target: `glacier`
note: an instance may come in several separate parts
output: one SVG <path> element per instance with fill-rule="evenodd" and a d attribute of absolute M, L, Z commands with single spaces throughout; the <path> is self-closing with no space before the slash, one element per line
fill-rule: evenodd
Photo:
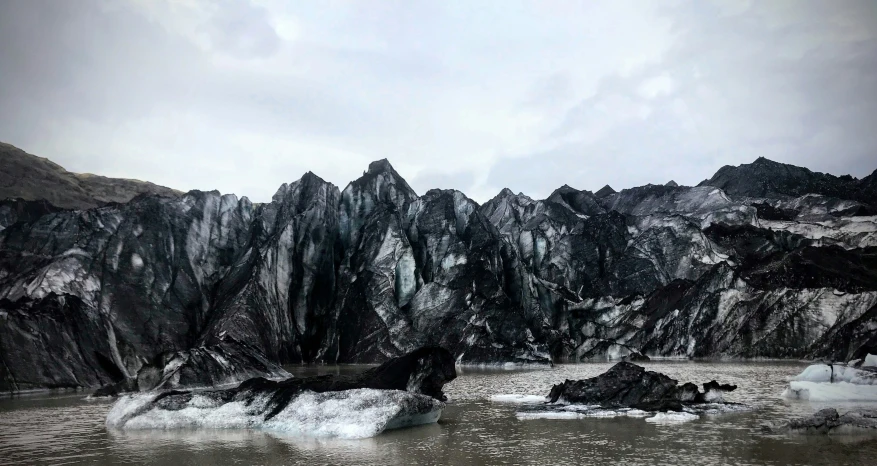
<path fill-rule="evenodd" d="M 0 391 L 77 388 L 129 383 L 164 355 L 217 347 L 224 341 L 246 342 L 254 354 L 271 363 L 379 363 L 423 346 L 447 347 L 459 365 L 549 365 L 556 361 L 642 358 L 807 358 L 831 360 L 864 359 L 877 352 L 877 235 L 877 173 L 861 179 L 834 176 L 760 159 L 754 163 L 724 168 L 698 186 L 652 185 L 593 193 L 563 185 L 541 201 L 506 189 L 482 205 L 458 191 L 434 189 L 418 195 L 386 160 L 377 161 L 342 190 L 310 172 L 278 189 L 270 202 L 257 204 L 236 195 L 197 191 L 169 197 L 153 194 L 82 210 L 59 208 L 43 201 L 1 200 L 0 209 Z"/>

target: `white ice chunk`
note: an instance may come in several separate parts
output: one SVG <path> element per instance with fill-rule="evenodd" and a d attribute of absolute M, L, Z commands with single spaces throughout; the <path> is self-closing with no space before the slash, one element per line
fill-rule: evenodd
<path fill-rule="evenodd" d="M 873 401 L 877 402 L 877 385 L 864 385 L 845 382 L 829 383 L 806 381 L 792 381 L 782 395 L 784 398 L 825 402 L 866 401 Z"/>
<path fill-rule="evenodd" d="M 831 382 L 832 368 L 826 364 L 810 365 L 796 376 L 791 379 L 794 380 L 801 381 L 824 382 Z"/>
<path fill-rule="evenodd" d="M 798 375 L 790 379 L 793 381 L 803 381 L 823 383 L 831 383 L 844 382 L 861 385 L 877 385 L 877 373 L 865 370 L 861 370 L 850 366 L 840 365 L 815 364 L 807 367 Z"/>
<path fill-rule="evenodd" d="M 862 364 L 862 367 L 877 367 L 877 355 L 873 354 L 867 354 L 864 361 Z"/>
<path fill-rule="evenodd" d="M 264 419 L 268 396 L 257 398 L 249 405 L 235 401 L 224 403 L 197 394 L 180 409 L 167 410 L 151 404 L 156 394 L 135 394 L 121 397 L 109 412 L 106 423 L 108 428 L 133 429 L 169 429 L 192 428 L 241 429 L 253 428 L 297 435 L 320 437 L 361 438 L 372 437 L 388 429 L 426 423 L 437 422 L 444 404 L 425 396 L 397 390 L 354 389 L 345 391 L 320 393 L 304 392 L 291 401 L 283 410 L 269 420 Z M 432 409 L 422 410 L 413 407 L 423 403 L 432 403 Z"/>
<path fill-rule="evenodd" d="M 584 413 L 590 411 L 601 408 L 599 405 L 591 405 L 573 404 L 568 405 L 563 405 L 560 409 L 567 411 L 580 412 Z"/>
<path fill-rule="evenodd" d="M 748 406 L 742 405 L 718 403 L 708 403 L 694 407 L 686 407 L 684 412 L 676 412 L 658 413 L 629 408 L 607 409 L 592 405 L 567 405 L 561 406 L 555 405 L 549 406 L 556 409 L 550 409 L 535 411 L 524 411 L 516 413 L 516 417 L 521 420 L 538 419 L 573 419 L 626 417 L 637 418 L 647 418 L 646 421 L 653 423 L 679 423 L 691 421 L 699 418 L 701 414 L 712 415 L 751 410 Z"/>
<path fill-rule="evenodd" d="M 724 402 L 724 395 L 725 391 L 721 390 L 710 390 L 705 393 L 704 398 L 705 401 L 715 403 L 719 403 Z"/>
<path fill-rule="evenodd" d="M 652 417 L 645 419 L 647 422 L 665 424 L 671 424 L 689 422 L 697 419 L 700 417 L 695 414 L 684 412 L 661 412 Z"/>
<path fill-rule="evenodd" d="M 603 418 L 611 418 L 620 416 L 624 414 L 624 413 L 618 411 L 610 410 L 594 410 L 583 413 L 586 417 Z"/>
<path fill-rule="evenodd" d="M 520 412 L 516 413 L 516 417 L 521 420 L 546 419 L 557 420 L 580 419 L 584 418 L 586 416 L 582 413 L 563 411 L 543 411 L 539 412 Z"/>
<path fill-rule="evenodd" d="M 752 406 L 740 404 L 731 404 L 720 402 L 718 403 L 710 403 L 696 406 L 696 411 L 689 411 L 697 414 L 716 415 L 738 412 L 744 412 L 753 410 Z M 689 410 L 692 410 L 690 406 Z"/>
<path fill-rule="evenodd" d="M 547 397 L 540 395 L 514 394 L 497 394 L 499 395 L 494 395 L 489 398 L 492 402 L 521 404 L 524 403 L 542 403 L 547 401 Z"/>

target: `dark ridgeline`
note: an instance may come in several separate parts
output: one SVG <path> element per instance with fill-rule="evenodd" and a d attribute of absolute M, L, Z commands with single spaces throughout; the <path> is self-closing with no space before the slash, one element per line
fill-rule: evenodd
<path fill-rule="evenodd" d="M 139 180 L 111 178 L 90 174 L 71 173 L 48 159 L 34 156 L 6 143 L 0 142 L 0 199 L 19 198 L 26 200 L 44 200 L 59 208 L 86 209 L 117 202 L 127 202 L 139 194 L 146 193 L 174 197 L 180 197 L 183 193 L 172 189 Z"/>
<path fill-rule="evenodd" d="M 247 198 L 196 191 L 183 194 L 106 178 L 91 193 L 124 193 L 113 200 L 93 195 L 79 204 L 56 207 L 58 184 L 76 190 L 69 177 L 49 177 L 50 188 L 42 198 L 32 176 L 18 194 L 4 191 L 4 196 L 25 199 L 0 201 L 0 391 L 48 387 L 91 387 L 132 379 L 163 354 L 213 354 L 227 342 L 242 342 L 272 362 L 380 362 L 423 346 L 441 345 L 462 363 L 548 362 L 553 359 L 636 355 L 824 357 L 845 361 L 877 350 L 877 284 L 877 235 L 874 219 L 876 174 L 860 180 L 832 176 L 760 159 L 753 164 L 725 168 L 699 186 L 649 185 L 616 192 L 607 186 L 595 193 L 564 186 L 542 201 L 506 190 L 481 206 L 456 190 L 431 190 L 419 197 L 385 159 L 371 164 L 365 174 L 342 191 L 311 173 L 280 187 L 271 202 L 255 206 Z M 15 167 L 27 166 L 29 155 L 16 151 Z M 40 171 L 52 166 L 81 181 L 50 162 L 39 158 Z M 0 165 L 12 161 L 7 145 Z"/>

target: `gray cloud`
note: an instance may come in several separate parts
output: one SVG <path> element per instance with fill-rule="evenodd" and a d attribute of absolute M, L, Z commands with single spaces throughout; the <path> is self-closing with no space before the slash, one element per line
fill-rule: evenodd
<path fill-rule="evenodd" d="M 517 174 L 537 170 L 533 180 L 525 177 L 518 182 L 532 187 L 533 195 L 544 196 L 563 183 L 594 190 L 608 182 L 617 189 L 648 183 L 662 183 L 670 179 L 694 185 L 722 165 L 747 163 L 760 156 L 831 173 L 865 176 L 876 168 L 877 133 L 872 130 L 877 119 L 877 30 L 873 2 L 843 2 L 843 11 L 822 3 L 791 2 L 780 8 L 777 3 L 757 2 L 740 14 L 727 15 L 703 2 L 686 2 L 666 11 L 680 37 L 659 62 L 646 66 L 626 76 L 616 75 L 603 78 L 598 91 L 572 107 L 548 135 L 552 149 L 494 166 L 488 182 L 497 188 Z M 577 166 L 582 168 L 564 171 L 557 168 Z"/>
<path fill-rule="evenodd" d="M 213 48 L 238 58 L 246 59 L 267 57 L 273 55 L 281 47 L 281 39 L 270 23 L 270 19 L 266 10 L 250 3 L 231 0 L 224 0 L 220 2 L 214 2 L 215 10 L 208 21 L 199 29 L 208 35 Z"/>
<path fill-rule="evenodd" d="M 505 187 L 541 198 L 563 184 L 594 190 L 609 182 L 617 189 L 648 183 L 696 183 L 726 164 L 748 163 L 759 156 L 839 174 L 867 175 L 875 166 L 877 98 L 877 7 L 871 2 L 737 2 L 675 1 L 654 5 L 636 1 L 590 2 L 334 2 L 330 5 L 272 0 L 206 2 L 159 0 L 53 2 L 48 0 L 9 0 L 0 6 L 0 138 L 74 170 L 145 179 L 180 189 L 219 189 L 265 202 L 279 185 L 311 170 L 341 187 L 362 173 L 369 161 L 387 157 L 420 194 L 432 187 L 459 189 L 481 202 Z"/>

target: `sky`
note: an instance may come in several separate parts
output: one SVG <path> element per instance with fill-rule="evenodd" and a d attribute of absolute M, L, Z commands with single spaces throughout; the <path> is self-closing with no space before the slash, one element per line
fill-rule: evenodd
<path fill-rule="evenodd" d="M 683 185 L 697 184 L 723 166 L 749 163 L 761 156 L 823 172 L 864 177 L 877 168 L 877 3 L 871 0 L 657 1 L 370 0 L 350 1 L 220 0 L 0 0 L 0 140 L 58 163 L 71 171 L 145 180 L 182 190 L 217 190 L 265 203 L 282 183 L 295 181 L 309 170 L 343 189 L 375 160 L 387 158 L 419 195 L 432 188 L 457 189 L 483 203 L 505 188 L 542 199 L 562 185 L 595 191 L 608 184 L 617 189 L 674 180 Z"/>

